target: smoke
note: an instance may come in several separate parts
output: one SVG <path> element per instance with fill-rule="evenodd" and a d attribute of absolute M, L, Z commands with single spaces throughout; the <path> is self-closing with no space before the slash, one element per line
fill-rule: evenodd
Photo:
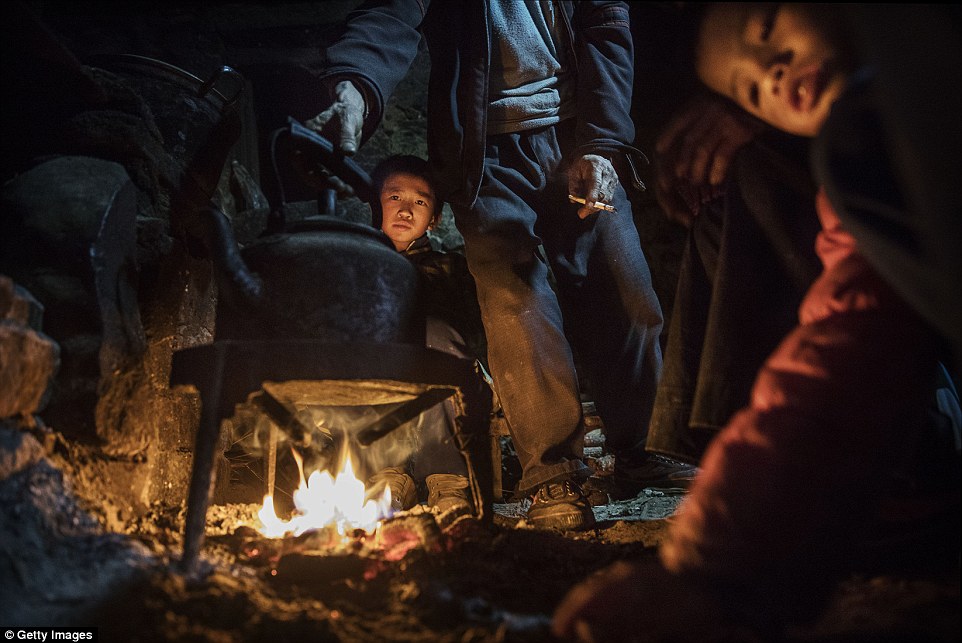
<path fill-rule="evenodd" d="M 297 409 L 296 415 L 302 426 L 310 428 L 311 437 L 309 447 L 300 446 L 283 431 L 277 431 L 277 455 L 294 448 L 303 459 L 305 476 L 316 470 L 327 470 L 334 474 L 339 470 L 344 458 L 349 454 L 359 479 L 366 480 L 377 471 L 389 467 L 406 467 L 428 437 L 429 441 L 436 440 L 439 431 L 446 432 L 442 415 L 432 409 L 405 423 L 369 446 L 361 446 L 356 439 L 357 433 L 399 407 L 402 403 L 355 406 L 326 406 L 314 405 Z M 233 459 L 243 458 L 248 461 L 264 459 L 268 453 L 272 420 L 256 409 L 240 407 L 231 422 L 231 432 Z"/>

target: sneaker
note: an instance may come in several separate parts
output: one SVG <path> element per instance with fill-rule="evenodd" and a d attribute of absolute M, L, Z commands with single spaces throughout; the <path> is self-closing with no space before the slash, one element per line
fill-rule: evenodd
<path fill-rule="evenodd" d="M 572 481 L 544 483 L 532 496 L 531 504 L 527 511 L 527 521 L 537 529 L 581 530 L 591 528 L 595 523 L 594 513 L 588 500 L 578 485 Z"/>
<path fill-rule="evenodd" d="M 611 478 L 617 490 L 616 494 L 622 499 L 635 496 L 644 488 L 675 488 L 688 489 L 698 473 L 699 467 L 671 459 L 661 454 L 647 453 L 639 458 L 616 455 L 614 469 Z"/>
<path fill-rule="evenodd" d="M 390 467 L 377 472 L 371 476 L 366 484 L 368 490 L 373 490 L 373 494 L 369 491 L 367 496 L 380 497 L 385 486 L 390 487 L 392 502 L 392 508 L 396 511 L 411 509 L 417 502 L 417 492 L 415 480 L 400 468 Z"/>
<path fill-rule="evenodd" d="M 426 477 L 425 481 L 428 491 L 428 505 L 442 513 L 457 511 L 457 513 L 473 513 L 473 504 L 469 496 L 469 480 L 464 476 L 453 474 L 433 474 Z"/>

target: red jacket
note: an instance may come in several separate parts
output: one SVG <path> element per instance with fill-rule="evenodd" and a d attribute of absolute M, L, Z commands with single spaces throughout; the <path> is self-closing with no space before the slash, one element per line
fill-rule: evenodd
<path fill-rule="evenodd" d="M 899 419 L 918 405 L 928 388 L 935 361 L 935 336 L 874 272 L 859 253 L 854 238 L 843 229 L 823 190 L 815 202 L 822 227 L 815 246 L 825 269 L 806 294 L 799 311 L 799 325 L 785 338 L 761 368 L 754 385 L 749 406 L 735 415 L 706 451 L 699 476 L 677 514 L 659 554 L 666 568 L 713 586 L 774 596 L 782 582 L 797 586 L 807 578 L 816 584 L 831 576 L 854 543 L 854 531 L 875 508 L 883 476 L 904 452 L 906 424 Z"/>

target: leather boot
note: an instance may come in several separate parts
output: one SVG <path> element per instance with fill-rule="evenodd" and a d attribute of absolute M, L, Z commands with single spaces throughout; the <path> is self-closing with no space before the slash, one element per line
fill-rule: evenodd
<path fill-rule="evenodd" d="M 416 484 L 413 478 L 402 469 L 397 467 L 390 467 L 381 470 L 370 477 L 367 483 L 367 489 L 374 491 L 374 497 L 381 497 L 385 485 L 391 489 L 392 507 L 395 511 L 411 509 L 417 502 L 417 495 Z"/>
<path fill-rule="evenodd" d="M 473 513 L 474 509 L 469 494 L 469 482 L 466 477 L 454 474 L 433 474 L 428 476 L 425 481 L 428 489 L 428 505 L 437 509 L 441 514 L 457 509 L 459 513 Z"/>

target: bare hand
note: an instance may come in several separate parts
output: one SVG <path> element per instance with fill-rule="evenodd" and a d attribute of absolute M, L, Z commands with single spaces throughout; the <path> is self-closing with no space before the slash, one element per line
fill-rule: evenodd
<path fill-rule="evenodd" d="M 330 125 L 335 131 L 332 140 L 334 147 L 347 155 L 353 155 L 360 146 L 366 106 L 363 96 L 354 84 L 346 79 L 337 83 L 334 90 L 335 100 L 327 109 L 311 119 L 305 122 L 305 126 L 319 134 L 323 134 L 326 126 Z"/>
<path fill-rule="evenodd" d="M 568 185 L 569 193 L 578 196 L 582 196 L 586 202 L 578 211 L 578 216 L 583 219 L 601 209 L 593 205 L 597 203 L 610 204 L 618 183 L 618 176 L 612 164 L 607 158 L 592 154 L 586 154 L 573 163 L 568 172 Z"/>
<path fill-rule="evenodd" d="M 703 203 L 720 195 L 732 161 L 737 151 L 755 137 L 764 126 L 721 97 L 703 95 L 692 100 L 671 120 L 656 141 L 656 197 L 670 218 L 689 225 Z"/>

